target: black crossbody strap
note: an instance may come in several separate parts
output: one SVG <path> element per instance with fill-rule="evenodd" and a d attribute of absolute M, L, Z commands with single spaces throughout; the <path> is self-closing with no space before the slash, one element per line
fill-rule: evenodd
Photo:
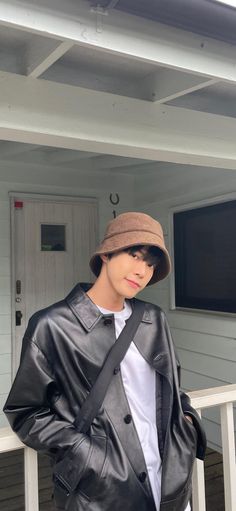
<path fill-rule="evenodd" d="M 108 387 L 114 373 L 115 368 L 117 368 L 124 357 L 129 346 L 134 337 L 144 313 L 145 303 L 138 300 L 134 302 L 134 309 L 121 333 L 108 353 L 104 363 L 96 380 L 88 396 L 83 403 L 78 416 L 76 418 L 74 424 L 79 432 L 86 433 L 104 400 L 106 393 Z"/>

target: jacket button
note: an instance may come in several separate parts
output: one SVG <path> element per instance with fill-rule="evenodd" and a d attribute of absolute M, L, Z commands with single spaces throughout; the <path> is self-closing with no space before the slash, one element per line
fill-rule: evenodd
<path fill-rule="evenodd" d="M 119 373 L 120 369 L 119 365 L 118 368 L 117 366 L 114 370 L 114 375 L 117 375 Z"/>
<path fill-rule="evenodd" d="M 146 479 L 147 475 L 146 472 L 142 472 L 139 474 L 139 478 L 140 482 L 144 483 Z"/>
<path fill-rule="evenodd" d="M 112 319 L 111 318 L 108 318 L 104 319 L 104 325 L 107 326 L 111 325 L 112 323 Z"/>
<path fill-rule="evenodd" d="M 127 424 L 131 423 L 132 419 L 132 416 L 129 414 L 127 414 L 124 418 L 124 422 Z"/>

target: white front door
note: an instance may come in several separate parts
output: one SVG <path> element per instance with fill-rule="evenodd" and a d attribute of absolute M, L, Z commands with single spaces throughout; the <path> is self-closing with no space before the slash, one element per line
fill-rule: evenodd
<path fill-rule="evenodd" d="M 13 374 L 15 374 L 19 362 L 22 340 L 29 318 L 34 312 L 62 299 L 77 282 L 91 282 L 93 278 L 88 263 L 97 243 L 97 205 L 95 201 L 84 200 L 68 201 L 57 198 L 44 199 L 26 198 L 17 196 L 12 199 L 13 246 L 14 250 L 13 273 L 14 277 L 13 282 Z"/>

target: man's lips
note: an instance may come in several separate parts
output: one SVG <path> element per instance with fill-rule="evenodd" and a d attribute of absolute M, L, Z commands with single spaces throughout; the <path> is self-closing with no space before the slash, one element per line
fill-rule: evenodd
<path fill-rule="evenodd" d="M 136 289 L 142 287 L 136 282 L 126 278 L 127 283 L 128 282 L 130 286 Z"/>

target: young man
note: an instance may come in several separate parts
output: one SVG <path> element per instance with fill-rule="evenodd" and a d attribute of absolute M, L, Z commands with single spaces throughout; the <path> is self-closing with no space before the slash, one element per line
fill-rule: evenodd
<path fill-rule="evenodd" d="M 78 432 L 74 422 L 82 404 L 94 384 L 109 351 L 124 327 L 135 306 L 135 296 L 148 285 L 154 284 L 167 276 L 170 270 L 170 261 L 160 224 L 148 215 L 142 213 L 128 212 L 120 215 L 108 224 L 103 242 L 90 261 L 90 266 L 97 278 L 93 286 L 77 285 L 66 299 L 35 314 L 30 320 L 24 338 L 20 366 L 4 409 L 12 428 L 24 443 L 51 456 L 54 464 L 55 499 L 57 509 L 72 511 L 179 511 L 189 510 L 192 465 L 196 451 L 199 458 L 204 458 L 205 438 L 198 416 L 191 407 L 187 396 L 180 392 L 173 376 L 176 363 L 165 315 L 158 306 L 146 303 L 144 313 L 135 335 L 119 367 L 115 371 L 106 393 L 102 406 L 86 434 Z M 186 465 L 188 454 L 187 443 L 192 444 L 192 453 Z"/>

